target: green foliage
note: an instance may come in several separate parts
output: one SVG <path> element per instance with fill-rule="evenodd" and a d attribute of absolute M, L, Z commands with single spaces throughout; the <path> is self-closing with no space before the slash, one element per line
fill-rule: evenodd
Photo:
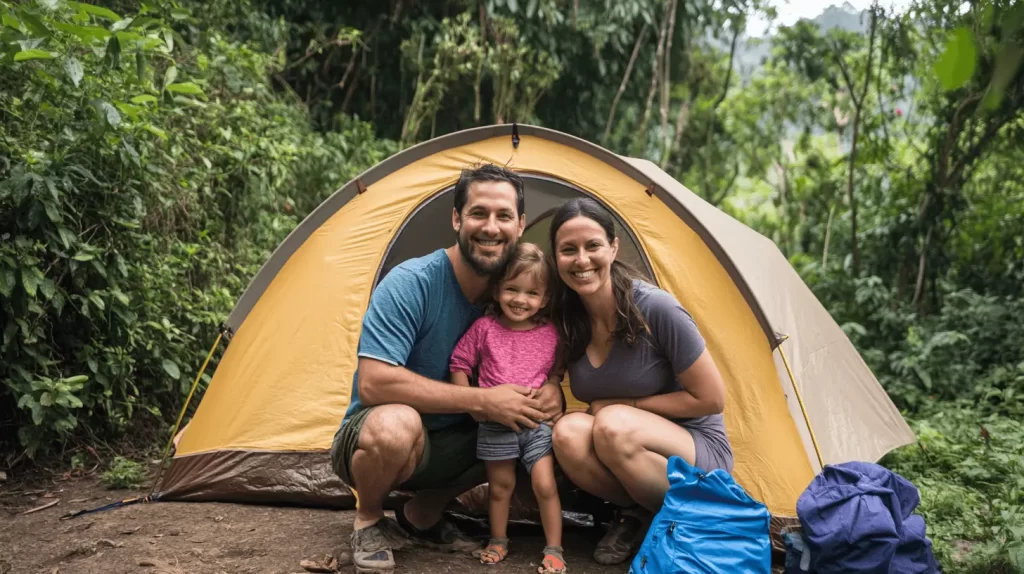
<path fill-rule="evenodd" d="M 935 66 L 936 73 L 944 89 L 951 90 L 960 88 L 973 76 L 976 64 L 977 56 L 976 46 L 973 37 L 968 29 L 962 27 L 955 30 L 952 34 L 941 57 L 936 61 Z"/>
<path fill-rule="evenodd" d="M 112 462 L 108 470 L 101 475 L 101 480 L 108 489 L 130 489 L 142 487 L 146 477 L 145 467 L 141 464 L 117 455 Z"/>
<path fill-rule="evenodd" d="M 912 480 L 920 490 L 922 499 L 919 510 L 925 519 L 929 536 L 935 540 L 935 550 L 947 572 L 994 573 L 1024 572 L 1020 559 L 1024 550 L 1024 427 L 1020 417 L 1013 418 L 978 414 L 968 400 L 946 406 L 931 415 L 910 422 L 920 442 L 892 453 L 882 461 L 886 466 Z"/>
<path fill-rule="evenodd" d="M 267 72 L 274 58 L 214 32 L 190 28 L 188 12 L 177 7 L 147 7 L 125 18 L 106 8 L 71 2 L 0 4 L 3 21 L 0 68 L 0 305 L 0 401 L 18 415 L 20 443 L 31 456 L 76 433 L 110 434 L 124 431 L 141 408 L 156 416 L 175 411 L 225 316 L 259 266 L 296 223 L 338 186 L 393 151 L 393 144 L 375 141 L 370 126 L 341 117 L 334 132 L 313 133 L 304 111 L 270 88 Z"/>
<path fill-rule="evenodd" d="M 931 535 L 946 572 L 1024 572 L 1021 489 L 1024 402 L 1024 146 L 1024 4 L 1010 0 L 915 0 L 904 14 L 873 5 L 856 30 L 804 21 L 778 31 L 755 70 L 739 67 L 740 52 L 758 49 L 738 34 L 753 15 L 774 13 L 760 0 L 697 1 L 426 0 L 396 3 L 311 0 L 173 0 L 95 5 L 60 0 L 0 2 L 0 413 L 15 413 L 21 447 L 31 454 L 61 445 L 68 437 L 102 440 L 125 430 L 141 409 L 163 421 L 176 410 L 222 320 L 259 266 L 287 233 L 338 186 L 401 147 L 463 128 L 505 121 L 533 122 L 601 143 L 616 153 L 649 158 L 690 188 L 775 241 L 850 337 L 921 439 L 884 461 L 919 486 Z"/>

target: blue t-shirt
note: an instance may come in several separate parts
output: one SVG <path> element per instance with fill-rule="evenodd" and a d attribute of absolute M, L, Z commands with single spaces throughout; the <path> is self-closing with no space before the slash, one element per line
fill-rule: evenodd
<path fill-rule="evenodd" d="M 451 263 L 444 249 L 439 249 L 430 254 L 405 261 L 391 270 L 374 290 L 363 320 L 357 353 L 359 357 L 367 357 L 404 367 L 422 376 L 441 382 L 449 382 L 449 360 L 457 343 L 473 322 L 482 315 L 482 310 L 467 299 L 458 283 Z M 421 414 L 425 429 L 434 430 L 469 419 L 468 414 Z M 351 400 L 343 423 L 363 408 L 359 399 L 358 384 L 358 367 L 353 377 Z"/>

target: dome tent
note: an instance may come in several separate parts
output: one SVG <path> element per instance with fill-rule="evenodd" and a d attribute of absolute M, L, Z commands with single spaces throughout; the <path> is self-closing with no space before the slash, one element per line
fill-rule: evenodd
<path fill-rule="evenodd" d="M 527 230 L 524 237 L 545 247 L 550 213 L 568 198 L 583 195 L 597 199 L 617 218 L 621 233 L 620 257 L 630 260 L 660 287 L 672 293 L 694 317 L 726 382 L 725 426 L 735 452 L 734 479 L 776 516 L 794 517 L 797 498 L 824 465 L 854 460 L 875 461 L 891 449 L 913 442 L 913 434 L 854 347 L 773 242 L 701 199 L 649 161 L 619 156 L 579 138 L 534 126 L 494 125 L 457 132 L 410 147 L 371 168 L 330 196 L 283 241 L 251 282 L 223 326 L 228 345 L 158 487 L 161 500 L 205 500 L 300 504 L 354 508 L 354 494 L 330 469 L 329 446 L 348 405 L 362 317 L 375 284 L 397 263 L 452 244 L 451 216 L 453 187 L 463 167 L 489 161 L 515 169 L 525 180 Z M 570 407 L 580 405 L 563 383 Z"/>

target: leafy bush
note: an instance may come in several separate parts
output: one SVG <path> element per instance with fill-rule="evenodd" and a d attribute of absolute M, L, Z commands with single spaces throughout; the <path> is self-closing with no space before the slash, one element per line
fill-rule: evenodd
<path fill-rule="evenodd" d="M 20 443 L 31 456 L 84 428 L 98 436 L 124 431 L 141 408 L 160 418 L 179 403 L 225 316 L 263 261 L 299 220 L 339 185 L 395 150 L 394 143 L 375 140 L 368 124 L 339 117 L 339 130 L 325 134 L 312 132 L 305 110 L 270 88 L 268 72 L 274 57 L 199 27 L 186 10 L 158 2 L 124 18 L 108 9 L 77 2 L 0 3 L 0 230 L 0 412 L 16 412 Z"/>
<path fill-rule="evenodd" d="M 144 466 L 138 463 L 117 455 L 114 459 L 109 469 L 101 475 L 101 480 L 108 489 L 126 489 L 139 488 L 143 483 L 145 479 L 145 470 Z"/>

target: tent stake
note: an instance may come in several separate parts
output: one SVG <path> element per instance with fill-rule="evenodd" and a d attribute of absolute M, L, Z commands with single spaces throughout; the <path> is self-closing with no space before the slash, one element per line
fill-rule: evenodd
<path fill-rule="evenodd" d="M 810 435 L 815 452 L 821 468 L 825 466 L 816 437 L 811 424 L 798 386 L 792 372 L 783 348 L 782 341 L 777 347 L 783 360 L 786 370 L 795 392 L 806 424 Z M 790 338 L 786 335 L 783 335 L 783 340 Z"/>
<path fill-rule="evenodd" d="M 150 496 L 155 492 L 159 484 L 170 448 L 177 433 L 186 411 L 201 378 L 207 367 L 223 336 L 223 330 L 218 335 L 192 385 L 186 401 L 183 405 L 176 423 L 171 433 L 168 441 L 165 447 L 158 471 L 158 473 L 152 485 Z"/>

